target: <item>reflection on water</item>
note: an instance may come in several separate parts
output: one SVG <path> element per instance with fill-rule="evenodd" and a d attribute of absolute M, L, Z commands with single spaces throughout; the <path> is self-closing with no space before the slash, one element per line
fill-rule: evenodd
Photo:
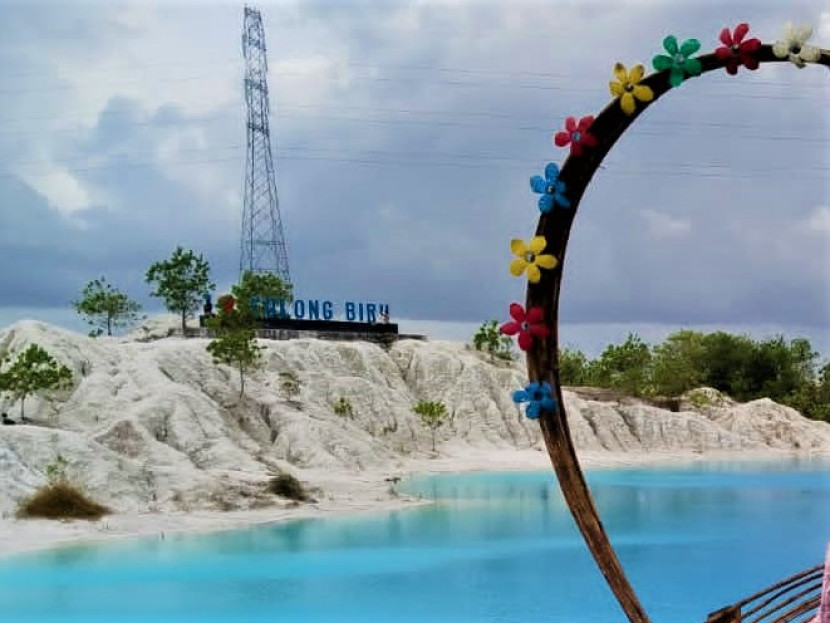
<path fill-rule="evenodd" d="M 0 559 L 0 609 L 6 621 L 200 621 L 306 621 L 310 622 L 443 621 L 509 622 L 530 621 L 623 621 L 574 526 L 552 473 L 460 474 L 402 482 L 401 490 L 436 500 L 435 504 L 417 509 L 351 518 L 301 521 L 218 534 L 147 539 L 90 547 L 74 547 Z M 623 562 L 653 619 L 662 622 L 703 620 L 705 613 L 818 561 L 830 536 L 830 465 L 816 461 L 783 464 L 701 465 L 686 469 L 597 471 L 587 476 L 599 510 Z"/>

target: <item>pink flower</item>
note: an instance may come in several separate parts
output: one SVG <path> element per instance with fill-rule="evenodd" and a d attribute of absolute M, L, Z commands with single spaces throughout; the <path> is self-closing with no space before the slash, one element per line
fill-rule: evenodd
<path fill-rule="evenodd" d="M 594 116 L 589 116 L 582 117 L 578 123 L 574 117 L 567 117 L 565 125 L 565 131 L 557 132 L 554 137 L 555 144 L 560 147 L 570 144 L 570 152 L 572 156 L 578 157 L 582 155 L 584 148 L 597 146 L 598 140 L 588 132 L 594 120 Z"/>
<path fill-rule="evenodd" d="M 718 59 L 726 62 L 726 69 L 729 74 L 736 75 L 739 65 L 743 65 L 750 70 L 756 70 L 759 65 L 759 60 L 754 54 L 759 50 L 762 44 L 758 38 L 744 39 L 749 30 L 748 24 L 742 22 L 734 29 L 734 34 L 730 32 L 729 28 L 725 28 L 721 31 L 719 39 L 725 45 L 715 50 L 715 54 Z"/>
<path fill-rule="evenodd" d="M 510 315 L 514 321 L 503 324 L 498 330 L 505 335 L 512 336 L 518 334 L 518 343 L 520 348 L 525 351 L 529 350 L 533 343 L 535 338 L 546 338 L 550 332 L 549 328 L 543 324 L 544 312 L 543 307 L 533 307 L 528 309 L 526 313 L 523 307 L 517 303 L 510 304 Z"/>

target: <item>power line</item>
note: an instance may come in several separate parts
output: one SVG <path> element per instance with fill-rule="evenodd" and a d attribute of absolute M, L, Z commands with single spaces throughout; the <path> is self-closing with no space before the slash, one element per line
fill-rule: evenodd
<path fill-rule="evenodd" d="M 432 167 L 493 168 L 488 162 L 504 162 L 497 167 L 533 172 L 545 159 L 518 158 L 494 154 L 434 153 L 422 152 L 423 159 L 401 158 L 399 156 L 411 156 L 414 152 L 404 151 L 370 150 L 356 153 L 355 157 L 301 155 L 305 153 L 326 152 L 344 153 L 337 149 L 288 146 L 283 151 L 279 161 L 316 161 L 385 166 Z M 676 163 L 668 167 L 645 163 L 639 168 L 621 169 L 612 161 L 603 165 L 603 174 L 636 176 L 742 178 L 751 179 L 769 176 L 768 169 L 746 169 L 736 173 L 731 164 L 715 163 L 701 165 L 694 163 Z M 97 170 L 179 166 L 231 162 L 240 162 L 239 156 L 222 158 L 190 159 L 169 163 L 131 161 L 72 167 L 70 172 L 74 173 Z M 829 167 L 798 167 L 783 171 L 789 176 L 807 171 L 826 171 Z M 221 149 L 225 151 L 241 151 L 244 145 L 233 145 Z M 31 161 L 17 165 L 42 164 L 46 162 Z M 4 173 L 0 177 L 19 177 L 13 173 Z M 726 169 L 730 172 L 720 173 L 709 169 Z M 184 150 L 180 150 L 174 155 L 178 155 Z"/>
<path fill-rule="evenodd" d="M 337 60 L 338 65 L 348 67 L 356 67 L 375 71 L 379 70 L 396 71 L 422 71 L 452 74 L 477 75 L 514 78 L 514 77 L 584 79 L 584 75 L 568 72 L 516 70 L 497 70 L 490 68 L 449 67 L 432 64 L 397 64 L 387 65 L 350 61 L 344 62 Z M 143 70 L 147 68 L 196 65 L 214 67 L 222 65 L 238 65 L 238 58 L 225 57 L 212 60 L 200 59 L 189 61 L 156 61 L 140 63 L 125 63 L 84 70 L 85 74 L 117 73 L 122 74 L 126 70 Z M 751 80 L 747 80 L 742 86 L 766 85 L 787 88 L 796 86 L 800 89 L 805 88 L 827 88 L 824 84 L 807 83 L 796 85 L 791 82 L 759 79 L 753 76 Z M 42 76 L 43 71 L 30 71 L 28 72 L 16 72 L 4 74 L 4 81 L 9 77 Z M 735 78 L 715 78 L 712 82 L 732 86 L 735 82 Z M 278 62 L 271 61 L 275 72 Z M 609 61 L 609 68 L 613 65 Z"/>
<path fill-rule="evenodd" d="M 276 107 L 275 114 L 288 118 L 333 118 L 329 115 L 288 115 L 284 111 L 320 110 L 344 110 L 361 112 L 388 113 L 407 115 L 441 116 L 451 119 L 467 119 L 471 117 L 493 119 L 515 120 L 519 118 L 529 118 L 531 115 L 508 112 L 481 111 L 467 110 L 460 112 L 456 110 L 433 110 L 341 105 L 322 108 L 318 105 L 295 103 Z M 214 108 L 200 110 L 189 110 L 188 113 L 195 115 L 208 115 L 187 119 L 151 119 L 136 121 L 130 121 L 128 125 L 189 125 L 202 122 L 227 118 L 241 119 L 243 115 L 242 109 L 232 111 L 216 112 Z M 653 120 L 647 122 L 651 125 L 738 128 L 750 128 L 767 127 L 768 123 L 757 123 L 690 121 L 686 120 L 670 121 Z M 46 116 L 22 118 L 18 121 L 36 121 L 61 120 L 67 118 L 87 118 L 90 114 L 68 115 L 64 117 Z M 7 134 L 35 134 L 42 131 L 46 128 L 39 127 L 37 131 L 25 130 L 8 130 L 0 131 L 0 135 Z M 119 115 L 110 111 L 104 111 L 97 116 L 99 120 Z M 90 128 L 55 128 L 48 131 L 82 131 Z M 11 123 L 14 119 L 0 119 L 0 124 Z M 559 123 L 564 124 L 564 118 L 571 115 L 562 115 Z M 545 115 L 546 121 L 555 115 Z M 551 126 L 550 130 L 562 128 Z M 470 121 L 471 125 L 478 122 Z"/>
<path fill-rule="evenodd" d="M 448 152 L 444 151 L 420 152 L 393 150 L 366 149 L 356 153 L 389 156 L 412 156 L 428 159 L 447 157 L 453 158 L 536 163 L 551 160 L 551 154 L 543 154 L 538 157 L 526 156 L 506 156 L 502 153 L 471 152 Z M 144 157 L 155 157 L 178 156 L 182 154 L 199 153 L 207 150 L 202 147 L 191 147 L 171 150 L 167 153 L 160 153 L 159 151 L 135 152 L 128 154 L 109 154 L 109 157 L 133 156 Z M 303 145 L 289 145 L 282 146 L 279 153 L 300 152 L 345 153 L 342 148 L 311 147 Z M 13 166 L 26 166 L 57 163 L 66 164 L 86 162 L 89 158 L 70 158 L 57 161 L 47 158 L 40 158 L 14 162 Z M 735 169 L 734 164 L 724 163 L 707 163 L 703 166 L 699 163 L 672 163 L 672 167 L 690 167 Z M 247 147 L 242 143 L 209 147 L 211 152 L 224 151 L 237 151 Z M 792 170 L 829 171 L 829 166 L 809 165 L 792 166 Z M 768 168 L 757 169 L 758 173 L 768 172 Z M 659 168 L 663 163 L 648 166 Z M 112 163 L 113 167 L 119 166 L 119 163 Z M 782 170 L 788 170 L 785 166 Z"/>
<path fill-rule="evenodd" d="M 523 75 L 522 72 L 510 73 L 506 72 L 499 74 L 509 81 L 503 82 L 437 79 L 418 80 L 410 76 L 392 76 L 358 75 L 350 76 L 351 79 L 380 83 L 400 83 L 423 82 L 427 84 L 468 87 L 503 87 L 549 91 L 576 92 L 593 92 L 597 90 L 596 86 L 575 87 L 571 86 L 547 84 L 519 83 L 511 82 L 515 77 Z M 152 83 L 182 82 L 226 80 L 233 76 L 227 75 L 217 76 L 215 72 L 186 76 L 153 77 Z M 65 84 L 26 89 L 15 88 L 0 90 L 0 95 L 50 92 L 83 89 L 84 85 L 72 84 Z M 796 94 L 784 95 L 732 93 L 719 93 L 717 97 L 734 97 L 767 99 L 789 101 L 806 99 L 804 95 Z M 269 73 L 284 78 L 304 78 L 308 76 L 308 72 L 291 71 L 274 68 Z M 145 78 L 132 78 L 121 82 L 107 84 L 111 88 L 121 87 L 148 82 Z M 584 77 L 565 74 L 552 74 L 545 74 L 550 77 L 567 78 L 568 85 L 574 82 L 589 83 Z M 459 73 L 459 70 L 448 70 L 441 73 Z M 102 84 L 100 80 L 89 82 L 97 86 Z M 726 85 L 735 86 L 733 82 L 719 81 Z M 753 83 L 745 82 L 741 87 Z M 825 86 L 816 83 L 815 87 Z M 799 91 L 804 85 L 798 85 Z M 708 94 L 697 94 L 702 97 Z"/>
<path fill-rule="evenodd" d="M 472 127 L 480 128 L 480 123 L 468 117 L 515 120 L 517 115 L 471 111 L 460 113 L 449 111 L 425 111 L 401 109 L 370 109 L 366 107 L 342 107 L 347 110 L 358 110 L 392 112 L 404 115 L 434 115 L 431 119 L 350 117 L 328 114 L 302 114 L 294 115 L 284 112 L 294 110 L 300 111 L 317 107 L 297 105 L 283 107 L 274 114 L 278 117 L 291 120 L 320 119 L 328 121 L 344 121 L 348 122 L 389 125 L 414 125 Z M 241 112 L 225 112 L 192 119 L 150 119 L 128 122 L 118 127 L 124 129 L 133 127 L 156 126 L 164 127 L 169 126 L 190 127 L 206 122 L 224 119 L 242 121 L 242 116 Z M 645 124 L 675 128 L 693 128 L 698 129 L 702 127 L 747 129 L 765 127 L 767 124 L 755 124 L 724 122 L 667 121 L 653 120 Z M 824 142 L 824 140 L 805 136 L 777 136 L 745 134 L 732 134 L 734 138 L 752 138 L 772 140 L 792 140 L 808 142 Z M 514 130 L 552 133 L 561 130 L 560 126 L 546 125 L 515 125 L 511 123 L 497 128 Z M 27 130 L 17 129 L 0 131 L 0 136 L 36 136 L 48 131 L 42 127 L 36 130 Z M 48 133 L 85 133 L 93 128 L 49 128 Z M 654 135 L 646 128 L 637 132 L 648 135 Z M 659 135 L 665 135 L 666 131 L 660 131 Z M 438 117 L 440 113 L 444 118 Z"/>

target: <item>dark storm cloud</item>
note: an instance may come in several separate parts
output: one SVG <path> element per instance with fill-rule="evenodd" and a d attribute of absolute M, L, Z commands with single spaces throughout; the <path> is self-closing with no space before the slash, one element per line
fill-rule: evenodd
<path fill-rule="evenodd" d="M 700 37 L 705 51 L 714 47 L 719 29 L 749 16 L 760 37 L 774 39 L 784 18 L 819 21 L 816 7 L 791 2 L 786 11 L 755 3 L 719 9 L 714 3 L 551 4 L 451 3 L 429 6 L 412 3 L 303 2 L 262 6 L 267 29 L 278 184 L 293 276 L 299 297 L 378 300 L 390 303 L 398 316 L 464 321 L 500 316 L 510 301 L 524 299 L 524 282 L 508 275 L 509 238 L 530 238 L 538 213 L 527 179 L 565 154 L 551 146 L 551 134 L 567 116 L 596 113 L 609 102 L 607 87 L 614 61 L 649 63 L 665 33 Z M 807 223 L 828 202 L 824 145 L 829 130 L 819 102 L 827 98 L 826 71 L 781 66 L 731 78 L 724 73 L 688 82 L 650 109 L 614 149 L 583 200 L 567 258 L 562 319 L 580 323 L 762 323 L 824 326 L 828 315 L 827 232 Z M 84 282 L 102 272 L 146 299 L 143 271 L 179 243 L 205 253 L 221 286 L 231 283 L 237 271 L 245 117 L 240 102 L 219 102 L 199 81 L 161 82 L 152 63 L 139 64 L 129 78 L 153 88 L 127 95 L 106 71 L 96 87 L 105 89 L 93 123 L 71 126 L 28 142 L 0 136 L 0 154 L 9 167 L 0 178 L 2 241 L 0 287 L 15 294 L 0 305 L 62 305 Z M 37 192 L 15 178 L 15 155 L 22 149 L 67 171 L 90 197 L 83 209 L 62 210 Z M 176 36 L 186 48 L 194 17 L 189 4 L 154 7 L 146 28 L 121 19 L 118 32 L 131 45 L 165 49 Z M 239 11 L 228 4 L 201 9 L 199 37 L 217 41 L 216 50 L 197 45 L 184 56 L 238 57 Z M 238 88 L 242 62 L 211 66 L 219 87 Z M 8 108 L 12 119 L 42 102 L 30 91 L 21 91 Z M 94 34 L 72 43 L 79 58 L 84 45 L 98 50 L 112 39 Z M 86 4 L 69 11 L 85 24 L 96 23 Z M 12 52 L 0 42 L 0 57 L 10 58 L 27 45 L 19 38 Z M 50 100 L 48 114 L 59 121 L 69 112 Z M 199 77 L 192 65 L 164 75 Z M 164 102 L 164 89 L 176 89 L 176 99 Z M 66 85 L 66 76 L 52 75 L 43 79 Z M 38 64 L 37 55 L 29 50 L 27 63 Z"/>

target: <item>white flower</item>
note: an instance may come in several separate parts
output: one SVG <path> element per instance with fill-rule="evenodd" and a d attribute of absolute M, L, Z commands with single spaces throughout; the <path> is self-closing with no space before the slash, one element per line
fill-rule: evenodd
<path fill-rule="evenodd" d="M 813 63 L 819 61 L 821 54 L 821 50 L 817 47 L 806 44 L 807 40 L 812 36 L 812 28 L 808 25 L 796 26 L 789 22 L 784 27 L 781 39 L 774 44 L 772 48 L 774 55 L 778 58 L 786 58 L 800 68 L 804 67 L 806 63 Z"/>

